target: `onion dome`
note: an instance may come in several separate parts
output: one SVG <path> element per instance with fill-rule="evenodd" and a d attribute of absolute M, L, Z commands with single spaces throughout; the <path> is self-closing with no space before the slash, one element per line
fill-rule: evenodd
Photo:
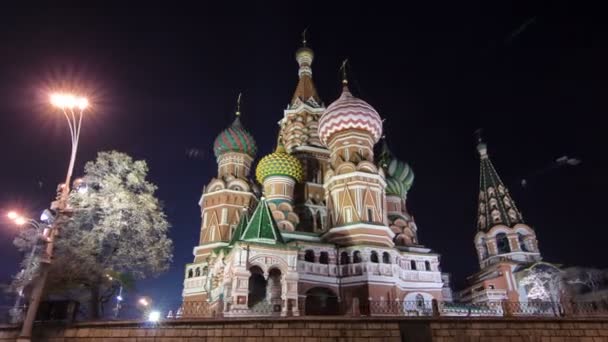
<path fill-rule="evenodd" d="M 228 152 L 234 152 L 246 154 L 253 158 L 254 158 L 257 151 L 257 146 L 252 136 L 242 125 L 237 112 L 237 116 L 231 125 L 219 134 L 214 143 L 214 153 L 216 157 Z"/>
<path fill-rule="evenodd" d="M 259 183 L 263 183 L 264 179 L 270 176 L 285 176 L 293 178 L 297 183 L 303 180 L 303 168 L 300 161 L 292 155 L 286 152 L 283 146 L 280 144 L 274 152 L 264 157 L 260 160 L 256 169 L 256 177 Z"/>
<path fill-rule="evenodd" d="M 386 179 L 387 183 L 386 194 L 389 195 L 396 195 L 401 197 L 405 197 L 405 196 L 410 189 L 413 184 L 414 179 L 414 175 L 413 171 L 410 166 L 406 163 L 402 161 L 396 159 L 392 159 L 389 163 L 386 169 L 387 173 L 387 177 Z"/>
<path fill-rule="evenodd" d="M 372 135 L 375 143 L 379 140 L 382 134 L 382 120 L 376 110 L 366 102 L 353 96 L 345 84 L 341 96 L 328 107 L 319 122 L 319 135 L 322 142 L 327 146 L 331 137 L 336 133 L 351 129 L 365 130 Z"/>

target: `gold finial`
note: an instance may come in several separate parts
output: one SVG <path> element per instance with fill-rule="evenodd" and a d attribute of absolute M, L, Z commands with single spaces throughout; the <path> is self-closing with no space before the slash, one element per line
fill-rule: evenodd
<path fill-rule="evenodd" d="M 342 73 L 342 82 L 345 86 L 346 85 L 348 84 L 346 67 L 347 65 L 348 59 L 345 59 L 342 64 L 340 68 L 340 70 Z"/>
<path fill-rule="evenodd" d="M 302 33 L 302 43 L 305 48 L 306 46 L 307 41 L 306 39 L 306 35 L 308 28 L 307 26 Z"/>
<path fill-rule="evenodd" d="M 236 115 L 237 117 L 240 116 L 240 105 L 242 93 L 239 93 L 237 100 L 237 104 Z"/>

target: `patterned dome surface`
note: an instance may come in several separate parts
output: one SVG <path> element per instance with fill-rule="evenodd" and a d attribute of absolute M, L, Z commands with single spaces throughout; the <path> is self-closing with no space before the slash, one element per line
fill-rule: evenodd
<path fill-rule="evenodd" d="M 251 134 L 245 130 L 240 121 L 239 117 L 237 117 L 230 126 L 219 134 L 214 143 L 214 147 L 213 147 L 215 156 L 218 157 L 227 152 L 237 152 L 246 154 L 254 158 L 257 151 L 257 146 Z"/>
<path fill-rule="evenodd" d="M 328 106 L 325 112 L 319 122 L 319 135 L 322 142 L 327 146 L 332 135 L 338 132 L 350 129 L 358 129 L 368 131 L 374 137 L 374 142 L 378 142 L 382 134 L 382 120 L 376 110 L 366 102 L 352 95 L 346 86 L 345 86 L 341 95 L 338 99 Z"/>
<path fill-rule="evenodd" d="M 414 175 L 413 171 L 410 166 L 406 163 L 402 161 L 396 159 L 392 159 L 388 165 L 387 170 L 387 182 L 386 195 L 396 195 L 401 197 L 405 197 L 405 196 L 410 189 L 413 184 L 414 179 Z"/>
<path fill-rule="evenodd" d="M 299 160 L 291 154 L 286 153 L 283 147 L 279 146 L 276 151 L 264 157 L 260 160 L 256 169 L 256 177 L 259 183 L 263 183 L 264 179 L 270 176 L 287 176 L 293 178 L 297 183 L 303 180 L 303 168 Z"/>

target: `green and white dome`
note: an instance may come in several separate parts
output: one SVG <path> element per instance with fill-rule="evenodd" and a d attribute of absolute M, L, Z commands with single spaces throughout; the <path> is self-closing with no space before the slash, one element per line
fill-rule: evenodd
<path fill-rule="evenodd" d="M 228 152 L 234 152 L 246 154 L 253 158 L 255 157 L 257 150 L 257 146 L 253 137 L 242 125 L 238 115 L 231 125 L 219 134 L 214 143 L 214 153 L 216 157 Z"/>

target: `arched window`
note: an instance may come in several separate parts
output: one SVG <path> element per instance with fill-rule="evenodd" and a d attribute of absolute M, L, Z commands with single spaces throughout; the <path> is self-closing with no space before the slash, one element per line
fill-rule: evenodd
<path fill-rule="evenodd" d="M 359 251 L 355 251 L 353 254 L 353 263 L 360 263 L 361 261 L 361 256 Z"/>
<path fill-rule="evenodd" d="M 340 264 L 345 265 L 350 263 L 349 256 L 347 252 L 343 251 L 341 254 L 340 259 Z"/>
<path fill-rule="evenodd" d="M 317 231 L 318 230 L 322 230 L 323 228 L 322 218 L 321 213 L 319 210 L 315 216 L 316 226 Z"/>
<path fill-rule="evenodd" d="M 204 266 L 203 269 L 203 274 L 201 275 L 206 276 L 208 273 L 208 266 Z"/>
<path fill-rule="evenodd" d="M 193 276 L 193 271 L 194 270 L 190 269 L 188 271 L 188 278 L 192 278 Z"/>
<path fill-rule="evenodd" d="M 313 250 L 306 250 L 304 260 L 308 262 L 315 262 L 315 255 Z"/>
<path fill-rule="evenodd" d="M 421 294 L 417 294 L 415 298 L 416 298 L 416 306 L 420 309 L 424 308 L 425 306 L 425 302 L 424 298 Z"/>
<path fill-rule="evenodd" d="M 511 251 L 509 243 L 509 239 L 505 233 L 500 233 L 496 235 L 496 241 L 497 245 L 498 253 L 510 253 Z"/>
<path fill-rule="evenodd" d="M 378 263 L 379 262 L 378 255 L 376 251 L 373 251 L 371 252 L 370 261 L 374 263 Z"/>
<path fill-rule="evenodd" d="M 322 264 L 328 264 L 329 262 L 329 257 L 328 252 L 322 251 L 320 254 L 319 262 Z"/>
<path fill-rule="evenodd" d="M 431 271 L 431 265 L 429 261 L 425 261 L 425 267 L 426 271 Z"/>
<path fill-rule="evenodd" d="M 198 266 L 195 270 L 195 277 L 199 277 L 201 275 L 200 270 L 200 269 Z"/>
<path fill-rule="evenodd" d="M 391 263 L 390 258 L 390 256 L 388 252 L 383 252 L 382 258 L 383 262 L 383 263 L 388 264 L 390 264 Z"/>
<path fill-rule="evenodd" d="M 413 260 L 411 260 L 410 263 L 410 269 L 412 270 L 416 270 L 416 262 Z"/>
<path fill-rule="evenodd" d="M 528 252 L 529 250 L 526 244 L 525 237 L 523 234 L 519 233 L 518 234 L 518 240 L 521 251 Z"/>

